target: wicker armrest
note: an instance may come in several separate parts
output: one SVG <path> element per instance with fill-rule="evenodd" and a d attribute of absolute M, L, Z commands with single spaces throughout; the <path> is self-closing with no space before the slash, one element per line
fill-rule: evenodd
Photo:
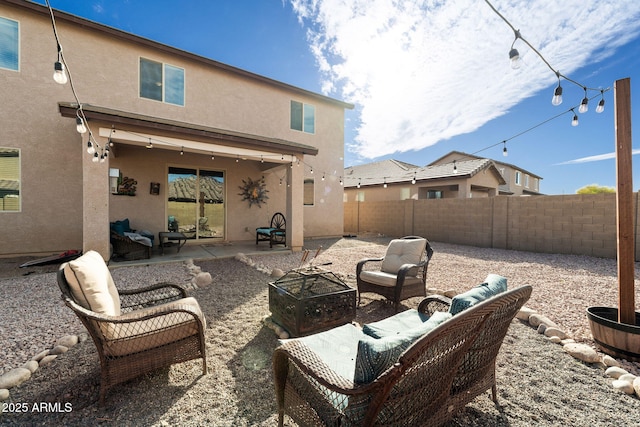
<path fill-rule="evenodd" d="M 434 312 L 438 311 L 447 312 L 451 304 L 451 299 L 441 295 L 430 295 L 421 301 L 419 305 L 417 310 L 421 313 L 427 314 L 431 316 Z"/>
<path fill-rule="evenodd" d="M 336 373 L 307 346 L 303 343 L 296 340 L 292 340 L 280 346 L 274 352 L 273 361 L 274 371 L 282 387 L 284 387 L 287 371 L 287 367 L 288 363 L 294 363 L 300 371 L 320 384 L 334 392 L 349 395 L 353 395 L 371 392 L 371 389 L 379 387 L 379 383 L 375 382 L 363 385 L 356 385 L 352 379 L 348 379 Z"/>
<path fill-rule="evenodd" d="M 358 277 L 360 273 L 364 268 L 365 264 L 372 262 L 381 262 L 385 259 L 381 257 L 379 258 L 369 258 L 360 260 L 357 264 L 356 270 L 356 274 Z"/>
<path fill-rule="evenodd" d="M 187 297 L 187 293 L 185 289 L 178 285 L 170 283 L 157 283 L 143 288 L 118 290 L 121 301 L 121 310 L 128 311 L 135 309 L 150 307 Z"/>

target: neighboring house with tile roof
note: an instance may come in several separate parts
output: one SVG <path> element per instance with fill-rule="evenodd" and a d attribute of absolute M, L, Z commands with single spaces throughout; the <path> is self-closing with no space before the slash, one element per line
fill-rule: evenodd
<path fill-rule="evenodd" d="M 345 168 L 344 189 L 344 198 L 345 202 L 360 201 L 374 201 L 416 199 L 491 197 L 498 195 L 526 195 L 539 194 L 533 186 L 537 189 L 541 178 L 514 166 L 492 160 L 454 151 L 430 164 L 423 167 L 393 160 L 387 160 Z M 519 178 L 520 186 L 504 177 L 511 179 Z M 525 186 L 525 175 L 528 179 L 528 186 Z"/>

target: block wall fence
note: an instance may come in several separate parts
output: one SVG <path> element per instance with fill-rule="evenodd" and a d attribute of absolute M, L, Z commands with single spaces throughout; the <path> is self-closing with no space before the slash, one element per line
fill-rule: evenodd
<path fill-rule="evenodd" d="M 583 255 L 616 259 L 617 252 L 616 194 L 596 194 L 592 195 L 563 195 L 526 197 L 508 196 L 468 199 L 438 199 L 368 202 L 344 202 L 344 232 L 353 234 L 373 232 L 395 237 L 410 235 L 420 235 L 432 241 L 473 246 L 535 252 Z M 638 222 L 639 216 L 638 193 L 634 193 L 635 260 L 640 261 Z"/>

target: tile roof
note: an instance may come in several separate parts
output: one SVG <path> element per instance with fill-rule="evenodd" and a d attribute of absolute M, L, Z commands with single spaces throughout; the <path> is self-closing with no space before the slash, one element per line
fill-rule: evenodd
<path fill-rule="evenodd" d="M 493 169 L 501 185 L 506 183 L 491 159 L 480 159 L 456 161 L 456 172 L 451 163 L 421 167 L 393 160 L 389 160 L 345 168 L 344 187 L 354 187 L 359 183 L 363 185 L 376 185 L 388 183 L 410 182 L 414 177 L 418 181 L 437 179 L 471 177 L 484 170 Z"/>

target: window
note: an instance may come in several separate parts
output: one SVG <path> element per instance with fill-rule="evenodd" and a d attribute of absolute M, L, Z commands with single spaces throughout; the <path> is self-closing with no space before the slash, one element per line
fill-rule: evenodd
<path fill-rule="evenodd" d="M 295 101 L 291 101 L 291 112 L 290 125 L 291 129 L 313 134 L 315 131 L 315 107 L 311 105 Z"/>
<path fill-rule="evenodd" d="M 364 202 L 365 200 L 365 193 L 362 191 L 358 191 L 356 195 L 356 201 L 359 202 Z"/>
<path fill-rule="evenodd" d="M 142 58 L 140 58 L 140 97 L 159 101 L 177 105 L 184 106 L 184 86 L 185 80 L 184 73 L 184 69 L 154 61 Z"/>
<path fill-rule="evenodd" d="M 443 197 L 443 192 L 438 190 L 429 190 L 427 193 L 427 199 L 442 199 Z"/>
<path fill-rule="evenodd" d="M 303 205 L 306 206 L 313 206 L 314 204 L 314 179 L 312 178 L 307 178 L 305 179 L 304 180 L 304 186 Z"/>
<path fill-rule="evenodd" d="M 6 211 L 17 212 L 21 210 L 20 201 L 21 203 L 20 192 L 20 151 L 17 149 L 0 147 L 0 212 Z"/>
<path fill-rule="evenodd" d="M 529 188 L 529 175 L 525 174 L 524 181 L 524 186 L 527 188 Z"/>
<path fill-rule="evenodd" d="M 520 171 L 516 171 L 515 174 L 515 185 L 521 185 L 521 173 Z"/>
<path fill-rule="evenodd" d="M 405 187 L 400 189 L 401 192 L 400 199 L 403 200 L 409 199 L 411 196 L 411 190 L 409 187 Z"/>
<path fill-rule="evenodd" d="M 3 68 L 16 71 L 19 71 L 19 26 L 18 22 L 10 19 L 0 17 L 0 68 Z"/>

